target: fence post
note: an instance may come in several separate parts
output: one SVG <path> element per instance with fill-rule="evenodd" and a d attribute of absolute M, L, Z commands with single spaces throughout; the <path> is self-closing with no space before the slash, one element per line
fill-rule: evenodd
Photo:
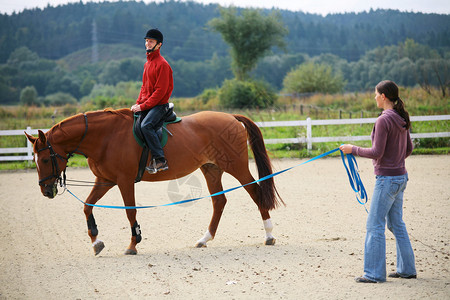
<path fill-rule="evenodd" d="M 32 156 L 32 154 L 33 148 L 31 142 L 27 139 L 29 138 L 26 138 L 27 146 L 27 155 L 28 157 Z M 29 125 L 26 129 L 27 134 L 31 135 L 31 128 Z"/>
<path fill-rule="evenodd" d="M 309 117 L 306 119 L 307 123 L 307 147 L 308 151 L 312 150 L 312 127 L 311 118 Z"/>

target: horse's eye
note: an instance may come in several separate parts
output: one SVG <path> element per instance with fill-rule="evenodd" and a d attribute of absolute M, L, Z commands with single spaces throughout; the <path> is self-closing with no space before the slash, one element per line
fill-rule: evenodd
<path fill-rule="evenodd" d="M 49 161 L 49 159 L 43 159 L 43 163 L 48 163 Z"/>

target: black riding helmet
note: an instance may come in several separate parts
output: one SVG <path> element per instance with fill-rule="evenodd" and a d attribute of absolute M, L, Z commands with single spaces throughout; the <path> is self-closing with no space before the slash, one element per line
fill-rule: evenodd
<path fill-rule="evenodd" d="M 145 39 L 154 39 L 159 43 L 163 43 L 163 34 L 157 29 L 149 29 L 145 37 Z"/>

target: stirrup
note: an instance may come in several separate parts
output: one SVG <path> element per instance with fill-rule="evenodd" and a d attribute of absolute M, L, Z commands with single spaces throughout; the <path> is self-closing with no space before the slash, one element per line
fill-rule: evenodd
<path fill-rule="evenodd" d="M 151 164 L 145 168 L 147 172 L 148 172 L 151 174 L 155 174 L 155 173 L 163 171 L 168 170 L 167 160 L 155 162 L 157 161 L 154 159 L 153 159 Z"/>

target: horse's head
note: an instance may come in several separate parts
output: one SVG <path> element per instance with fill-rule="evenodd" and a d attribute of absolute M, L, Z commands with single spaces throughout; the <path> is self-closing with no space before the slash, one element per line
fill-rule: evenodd
<path fill-rule="evenodd" d="M 37 168 L 39 179 L 39 184 L 43 195 L 51 199 L 55 197 L 58 191 L 57 188 L 58 181 L 61 181 L 61 172 L 66 169 L 67 162 L 66 153 L 56 145 L 51 145 L 46 136 L 40 129 L 38 139 L 24 132 L 28 139 L 33 145 L 34 159 Z"/>

